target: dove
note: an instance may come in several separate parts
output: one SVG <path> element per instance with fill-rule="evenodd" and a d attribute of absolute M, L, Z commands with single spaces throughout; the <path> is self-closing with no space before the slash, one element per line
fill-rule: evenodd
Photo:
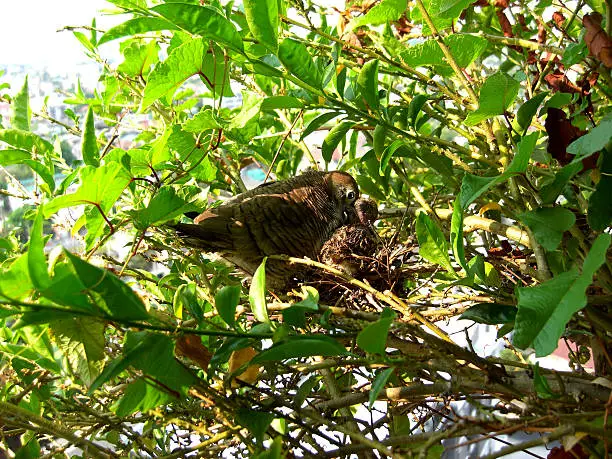
<path fill-rule="evenodd" d="M 354 204 L 355 212 L 351 221 L 338 229 L 334 233 L 324 244 L 319 256 L 320 261 L 330 266 L 335 267 L 349 274 L 353 275 L 362 270 L 365 258 L 372 257 L 378 245 L 378 238 L 372 224 L 378 217 L 378 209 L 376 204 L 372 199 L 360 198 Z"/>
<path fill-rule="evenodd" d="M 210 252 L 215 252 L 252 276 L 264 257 L 272 255 L 284 255 L 317 259 L 323 245 L 339 227 L 358 219 L 354 205 L 359 196 L 358 184 L 350 174 L 339 171 L 328 172 L 308 171 L 300 175 L 286 180 L 267 183 L 234 197 L 217 207 L 208 209 L 196 217 L 193 224 L 179 223 L 173 226 L 186 244 Z M 282 286 L 294 274 L 296 268 L 277 260 L 267 260 L 266 269 L 268 286 Z"/>

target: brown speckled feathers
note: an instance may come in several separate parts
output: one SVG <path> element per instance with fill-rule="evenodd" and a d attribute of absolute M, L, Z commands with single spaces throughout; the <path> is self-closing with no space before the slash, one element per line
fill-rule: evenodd
<path fill-rule="evenodd" d="M 316 259 L 323 245 L 339 227 L 354 220 L 356 216 L 354 204 L 359 195 L 358 186 L 351 176 L 343 172 L 326 172 L 310 171 L 291 179 L 265 184 L 237 196 L 218 207 L 207 210 L 194 219 L 194 224 L 179 223 L 174 227 L 189 245 L 220 254 L 251 275 L 265 256 L 279 254 Z M 269 278 L 280 280 L 290 275 L 285 265 L 280 263 L 270 263 L 267 270 Z"/>

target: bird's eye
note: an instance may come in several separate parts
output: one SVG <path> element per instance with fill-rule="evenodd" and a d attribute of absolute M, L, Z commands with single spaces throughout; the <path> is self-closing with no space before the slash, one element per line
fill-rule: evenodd
<path fill-rule="evenodd" d="M 351 190 L 347 194 L 347 199 L 351 201 L 355 199 L 355 192 Z"/>

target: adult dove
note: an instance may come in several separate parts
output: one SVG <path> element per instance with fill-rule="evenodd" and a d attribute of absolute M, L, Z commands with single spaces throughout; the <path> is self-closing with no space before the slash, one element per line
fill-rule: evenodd
<path fill-rule="evenodd" d="M 338 171 L 331 172 L 310 171 L 287 180 L 267 183 L 239 195 L 214 208 L 210 208 L 195 218 L 193 224 L 178 223 L 174 227 L 187 244 L 211 252 L 216 252 L 252 276 L 265 256 L 282 254 L 296 257 L 307 257 L 316 259 L 323 245 L 338 228 L 357 219 L 354 204 L 359 197 L 358 185 L 352 176 L 347 173 Z M 266 268 L 268 285 L 283 286 L 296 270 L 277 260 L 268 260 Z"/>

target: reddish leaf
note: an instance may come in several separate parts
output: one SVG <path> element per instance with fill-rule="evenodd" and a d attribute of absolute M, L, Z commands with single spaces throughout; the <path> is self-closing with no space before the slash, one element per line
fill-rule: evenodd
<path fill-rule="evenodd" d="M 496 12 L 500 25 L 501 28 L 505 37 L 514 37 L 513 31 L 512 30 L 512 26 L 508 18 L 502 9 L 497 9 Z"/>
<path fill-rule="evenodd" d="M 585 132 L 572 125 L 568 119 L 564 111 L 560 109 L 549 107 L 547 111 L 548 115 L 545 122 L 545 127 L 549 137 L 548 146 L 547 151 L 562 165 L 566 165 L 574 159 L 574 155 L 569 154 L 566 150 L 568 145 L 575 140 L 585 134 Z"/>
<path fill-rule="evenodd" d="M 599 13 L 592 13 L 591 14 L 585 15 L 583 19 L 583 25 L 586 31 L 584 38 L 586 44 L 591 54 L 605 66 L 612 69 L 612 40 L 601 27 L 602 17 Z"/>
<path fill-rule="evenodd" d="M 175 350 L 176 355 L 186 357 L 188 358 L 198 365 L 202 370 L 207 370 L 212 356 L 208 349 L 204 346 L 199 335 L 183 335 L 177 339 Z"/>
<path fill-rule="evenodd" d="M 565 18 L 561 12 L 559 11 L 555 11 L 557 12 L 553 13 L 552 18 L 555 23 L 558 27 L 559 29 L 563 29 Z"/>
<path fill-rule="evenodd" d="M 544 25 L 541 21 L 538 20 L 538 30 L 537 39 L 538 43 L 544 43 L 546 40 L 546 29 Z"/>

